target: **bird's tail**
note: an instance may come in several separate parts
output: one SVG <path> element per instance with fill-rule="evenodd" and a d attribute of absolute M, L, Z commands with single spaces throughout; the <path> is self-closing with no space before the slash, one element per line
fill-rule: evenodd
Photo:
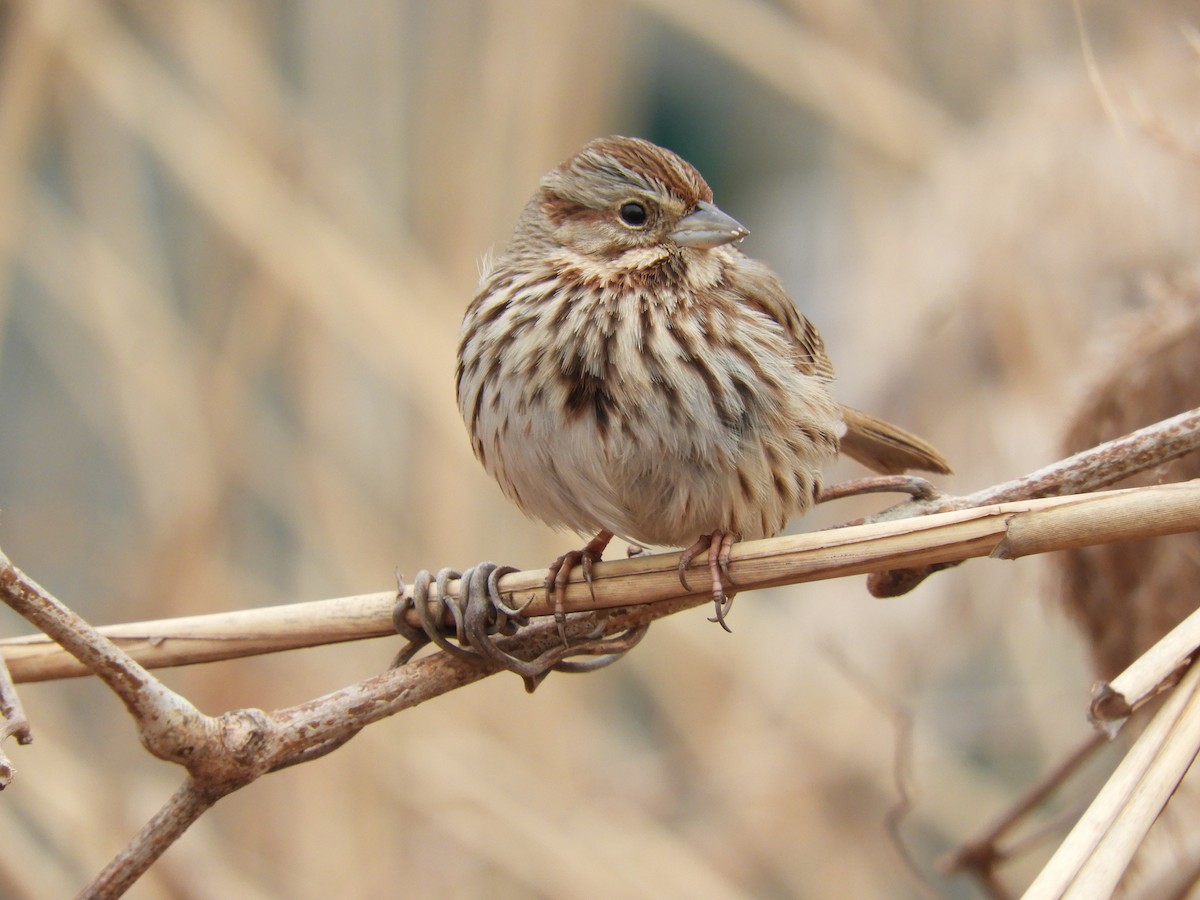
<path fill-rule="evenodd" d="M 841 410 L 847 429 L 840 443 L 840 451 L 880 474 L 899 474 L 911 469 L 948 475 L 951 471 L 949 465 L 937 450 L 920 438 L 896 426 L 844 405 Z"/>

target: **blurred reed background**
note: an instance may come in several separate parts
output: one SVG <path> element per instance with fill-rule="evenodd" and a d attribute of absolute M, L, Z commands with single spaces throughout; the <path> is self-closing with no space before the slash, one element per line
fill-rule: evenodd
<path fill-rule="evenodd" d="M 919 430 L 955 463 L 949 491 L 980 489 L 1056 459 L 1073 413 L 1155 301 L 1147 286 L 1195 277 L 1200 213 L 1200 66 L 1194 5 L 1164 2 L 1065 2 L 634 0 L 263 2 L 3 0 L 0 22 L 0 541 L 14 562 L 95 623 L 176 616 L 389 589 L 393 574 L 489 559 L 535 568 L 579 542 L 523 519 L 472 459 L 452 394 L 455 336 L 485 249 L 502 242 L 540 175 L 592 136 L 637 133 L 674 148 L 706 173 L 722 206 L 752 229 L 745 250 L 770 262 L 826 336 L 844 400 Z M 933 860 L 982 826 L 1087 732 L 1088 650 L 1054 602 L 1060 587 L 1043 560 L 968 563 L 896 601 L 874 601 L 859 578 L 743 596 L 727 636 L 697 611 L 657 625 L 629 659 L 592 677 L 553 676 L 532 696 L 504 674 L 373 727 L 330 757 L 268 778 L 221 802 L 143 879 L 134 897 L 626 896 L 920 897 L 885 823 L 896 803 L 897 710 L 911 712 L 913 804 L 898 833 L 938 896 L 979 896 L 967 880 L 939 878 Z M 82 679 L 23 688 L 37 743 L 13 752 L 19 779 L 0 801 L 0 895 L 65 897 L 90 878 L 175 788 L 180 774 L 142 752 L 117 700 Z M 208 712 L 292 704 L 382 669 L 397 642 L 380 641 L 161 673 Z M 821 510 L 793 527 L 813 529 L 879 506 L 880 499 Z M 1053 844 L 1030 849 L 1004 876 L 1023 886 Z"/>

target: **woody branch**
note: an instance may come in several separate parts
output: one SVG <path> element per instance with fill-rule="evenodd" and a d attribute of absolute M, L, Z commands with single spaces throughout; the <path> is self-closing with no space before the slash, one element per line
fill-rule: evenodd
<path fill-rule="evenodd" d="M 1038 552 L 1188 530 L 1188 511 L 1196 507 L 1187 487 L 1143 488 L 1104 497 L 1082 495 L 1200 448 L 1200 412 L 1197 408 L 1057 462 L 1024 476 L 963 497 L 944 496 L 901 504 L 857 526 L 736 544 L 731 557 L 731 572 L 741 590 L 870 573 L 872 592 L 883 597 L 905 592 L 935 569 L 992 553 L 1005 537 L 1004 524 L 1010 516 L 1023 515 L 1022 529 L 1037 521 L 1051 521 L 1046 510 L 1062 505 L 1073 510 L 1054 514 L 1054 522 L 1070 521 L 1071 533 L 1050 537 Z M 397 595 L 387 592 L 211 615 L 108 626 L 98 630 L 147 667 L 190 664 L 393 634 L 392 613 Z M 679 554 L 671 553 L 596 564 L 592 589 L 576 574 L 567 590 L 565 607 L 575 612 L 653 603 L 684 594 L 676 574 Z M 91 669 L 44 634 L 0 640 L 0 649 L 17 682 L 86 675 Z M 532 617 L 551 613 L 542 591 L 544 568 L 505 575 L 499 586 Z M 694 606 L 708 594 L 702 559 L 693 564 Z M 1121 510 L 1139 510 L 1133 518 L 1122 518 Z M 458 581 L 450 582 L 449 592 L 458 595 Z"/>
<path fill-rule="evenodd" d="M 125 701 L 145 746 L 157 756 L 183 765 L 189 774 L 180 790 L 86 890 L 84 896 L 110 896 L 125 890 L 208 806 L 263 774 L 323 755 L 351 738 L 366 725 L 498 671 L 497 664 L 439 652 L 290 708 L 268 712 L 251 708 L 208 717 L 152 677 L 143 665 L 168 665 L 390 633 L 395 592 L 312 604 L 235 614 L 111 628 L 106 635 L 81 619 L 0 555 L 0 597 L 45 633 L 46 640 L 22 639 L 0 643 L 16 682 L 92 672 Z M 1008 558 L 1105 542 L 1200 530 L 1200 481 L 1069 496 L 1052 495 L 1109 482 L 1184 454 L 1200 445 L 1200 410 L 1194 410 L 972 497 L 977 505 L 955 508 L 965 497 L 903 505 L 916 513 L 940 504 L 944 511 L 909 519 L 880 516 L 879 520 L 818 533 L 742 543 L 734 549 L 729 570 L 741 590 L 904 568 L 940 566 L 978 556 Z M 568 628 L 578 635 L 600 629 L 614 635 L 710 600 L 707 585 L 697 572 L 695 594 L 680 590 L 676 553 L 597 564 L 592 588 L 577 579 L 567 589 Z M 499 643 L 508 654 L 534 658 L 560 639 L 542 588 L 545 570 L 529 570 L 502 578 L 500 589 L 518 603 L 528 601 L 527 614 L 546 617 Z M 137 635 L 130 654 L 116 643 L 131 631 Z M 995 501 L 1022 491 L 1042 495 L 1036 499 Z M 230 652 L 230 636 L 241 633 L 249 645 Z M 270 625 L 287 623 L 282 640 L 273 641 Z M 8 689 L 4 708 L 20 710 Z M 23 724 L 8 731 L 25 735 Z"/>

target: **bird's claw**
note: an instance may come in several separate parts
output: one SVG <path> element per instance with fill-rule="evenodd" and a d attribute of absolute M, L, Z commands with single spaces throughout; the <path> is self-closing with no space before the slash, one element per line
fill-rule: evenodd
<path fill-rule="evenodd" d="M 728 569 L 732 547 L 736 540 L 736 535 L 722 530 L 716 530 L 710 534 L 702 535 L 689 547 L 681 553 L 678 568 L 678 574 L 682 587 L 690 592 L 686 571 L 694 559 L 703 552 L 708 551 L 708 564 L 711 580 L 715 614 L 709 621 L 717 623 L 727 632 L 731 632 L 726 619 L 737 591 L 726 589 L 737 587 Z"/>
<path fill-rule="evenodd" d="M 593 573 L 594 564 L 602 559 L 603 552 L 613 537 L 613 533 L 602 530 L 581 549 L 569 551 L 556 559 L 550 564 L 545 582 L 546 598 L 553 604 L 554 616 L 563 645 L 569 646 L 566 628 L 565 598 L 571 571 L 576 565 L 580 565 L 593 601 L 595 600 Z"/>

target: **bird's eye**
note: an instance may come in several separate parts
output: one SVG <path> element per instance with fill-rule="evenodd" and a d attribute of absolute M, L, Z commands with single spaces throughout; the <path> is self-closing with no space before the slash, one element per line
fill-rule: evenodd
<path fill-rule="evenodd" d="M 649 219 L 649 215 L 646 208 L 642 203 L 635 201 L 630 201 L 623 204 L 619 210 L 619 216 L 622 222 L 626 225 L 633 228 L 640 228 L 646 225 Z"/>

